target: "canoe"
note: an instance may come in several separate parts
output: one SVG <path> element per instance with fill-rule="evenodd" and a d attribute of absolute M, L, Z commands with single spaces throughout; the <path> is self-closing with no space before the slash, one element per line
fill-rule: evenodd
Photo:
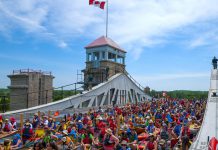
<path fill-rule="evenodd" d="M 137 134 L 140 134 L 144 132 L 145 130 L 145 128 L 139 127 L 135 127 L 135 130 Z"/>
<path fill-rule="evenodd" d="M 15 131 L 9 132 L 4 132 L 0 134 L 0 140 L 2 138 L 6 138 L 12 136 L 20 131 L 17 131 L 19 130 Z"/>
<path fill-rule="evenodd" d="M 39 138 L 44 136 L 45 134 L 45 130 L 43 129 L 36 129 L 35 132 L 35 137 L 39 137 Z"/>
<path fill-rule="evenodd" d="M 149 136 L 149 134 L 144 132 L 138 135 L 138 139 L 139 141 L 146 140 L 147 140 L 147 139 Z"/>

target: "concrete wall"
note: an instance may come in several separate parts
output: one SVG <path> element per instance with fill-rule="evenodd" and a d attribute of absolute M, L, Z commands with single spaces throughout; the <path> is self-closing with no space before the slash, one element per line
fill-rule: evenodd
<path fill-rule="evenodd" d="M 27 92 L 27 88 L 13 88 L 11 89 L 10 90 L 10 110 L 15 110 L 27 108 L 27 98 L 26 94 Z"/>
<path fill-rule="evenodd" d="M 33 107 L 41 104 L 45 104 L 51 102 L 52 102 L 53 88 L 53 78 L 55 78 L 51 75 L 44 75 L 43 73 L 39 72 L 27 72 L 27 73 L 8 75 L 8 76 L 11 80 L 11 85 L 9 86 L 11 98 L 11 110 L 15 110 Z M 17 95 L 18 96 L 13 96 L 13 95 Z"/>

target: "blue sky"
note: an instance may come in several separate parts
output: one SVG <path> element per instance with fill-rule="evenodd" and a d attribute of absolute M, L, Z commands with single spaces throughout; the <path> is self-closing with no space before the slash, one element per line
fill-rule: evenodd
<path fill-rule="evenodd" d="M 209 84 L 211 65 L 211 60 L 213 56 L 218 56 L 218 10 L 217 8 L 218 0 L 118 0 L 109 0 L 109 37 L 118 43 L 121 47 L 127 51 L 127 60 L 126 58 L 127 71 L 144 86 L 149 86 L 153 89 L 160 90 L 176 90 L 180 89 L 195 90 L 208 90 Z M 13 70 L 30 68 L 37 70 L 51 71 L 55 77 L 54 82 L 55 87 L 75 82 L 77 70 L 85 69 L 85 46 L 97 38 L 105 34 L 105 11 L 99 9 L 88 5 L 88 0 L 30 0 L 0 0 L 0 87 L 5 88 L 11 83 L 7 77 Z"/>

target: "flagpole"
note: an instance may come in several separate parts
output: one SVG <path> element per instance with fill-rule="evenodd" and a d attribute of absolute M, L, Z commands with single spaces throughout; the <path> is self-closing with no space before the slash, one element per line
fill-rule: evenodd
<path fill-rule="evenodd" d="M 106 38 L 108 35 L 108 0 L 106 0 L 107 5 L 106 12 Z"/>

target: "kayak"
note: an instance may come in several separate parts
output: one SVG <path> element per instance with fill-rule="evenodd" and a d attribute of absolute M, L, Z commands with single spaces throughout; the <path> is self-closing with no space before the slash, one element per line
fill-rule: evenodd
<path fill-rule="evenodd" d="M 147 140 L 147 139 L 149 136 L 149 134 L 144 132 L 138 135 L 138 139 L 139 141 L 146 140 Z"/>
<path fill-rule="evenodd" d="M 0 139 L 5 138 L 12 136 L 20 131 L 17 131 L 19 130 L 15 131 L 9 132 L 4 132 L 0 134 Z"/>
<path fill-rule="evenodd" d="M 35 137 L 39 137 L 39 138 L 44 136 L 45 134 L 45 130 L 43 129 L 36 129 L 35 132 Z"/>
<path fill-rule="evenodd" d="M 140 134 L 144 132 L 145 130 L 145 128 L 139 127 L 135 127 L 135 130 L 137 134 Z"/>

